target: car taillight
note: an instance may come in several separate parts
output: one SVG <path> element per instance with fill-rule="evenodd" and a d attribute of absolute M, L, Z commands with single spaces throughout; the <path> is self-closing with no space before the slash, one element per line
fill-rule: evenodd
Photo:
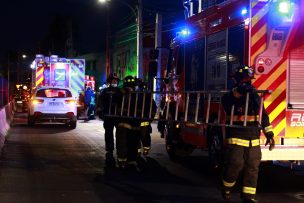
<path fill-rule="evenodd" d="M 36 105 L 34 104 L 40 104 L 44 102 L 44 100 L 42 99 L 34 99 L 33 101 L 32 99 L 32 104 Z"/>
<path fill-rule="evenodd" d="M 68 104 L 75 104 L 76 102 L 76 100 L 65 100 L 65 103 Z"/>

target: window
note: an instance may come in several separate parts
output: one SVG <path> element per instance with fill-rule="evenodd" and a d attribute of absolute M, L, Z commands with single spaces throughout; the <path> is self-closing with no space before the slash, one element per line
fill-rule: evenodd
<path fill-rule="evenodd" d="M 204 67 L 205 47 L 205 39 L 201 39 L 193 42 L 189 43 L 186 44 L 185 59 L 185 90 L 191 90 L 195 91 L 204 90 Z"/>
<path fill-rule="evenodd" d="M 226 38 L 227 31 L 222 31 L 211 35 L 207 37 L 207 41 L 206 70 L 206 90 L 224 90 L 226 87 L 227 75 L 226 77 L 227 69 L 227 36 Z"/>
<path fill-rule="evenodd" d="M 40 89 L 42 90 L 38 90 L 36 94 L 36 97 L 40 97 L 53 98 L 61 98 L 72 97 L 72 95 L 70 91 L 65 89 Z"/>
<path fill-rule="evenodd" d="M 65 81 L 66 79 L 66 70 L 64 69 L 55 69 L 55 81 Z"/>

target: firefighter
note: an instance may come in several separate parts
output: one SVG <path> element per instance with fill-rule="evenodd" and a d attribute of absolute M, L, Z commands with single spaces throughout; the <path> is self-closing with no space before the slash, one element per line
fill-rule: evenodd
<path fill-rule="evenodd" d="M 244 202 L 256 202 L 255 197 L 260 162 L 261 160 L 260 136 L 259 119 L 259 110 L 260 108 L 259 97 L 251 83 L 251 79 L 253 79 L 253 70 L 247 66 L 242 66 L 237 69 L 235 74 L 236 86 L 231 91 L 223 96 L 222 100 L 222 104 L 226 113 L 227 123 L 230 123 L 231 119 L 232 119 L 234 127 L 232 126 L 226 128 L 226 135 L 227 149 L 224 167 L 222 185 L 223 183 L 223 195 L 224 199 L 229 200 L 231 197 L 231 190 L 235 183 L 241 171 L 243 171 L 243 179 L 241 196 Z M 273 137 L 274 136 L 272 128 L 270 124 L 268 115 L 263 105 L 261 126 L 267 140 L 265 145 L 269 145 L 269 150 L 273 149 L 275 145 Z M 247 123 L 246 127 L 243 126 L 245 115 L 246 96 L 248 92 L 249 98 L 247 118 Z"/>
<path fill-rule="evenodd" d="M 137 156 L 137 148 L 139 140 L 139 134 L 138 132 L 140 124 L 140 120 L 132 118 L 134 114 L 135 108 L 135 94 L 130 92 L 135 91 L 136 82 L 136 78 L 132 76 L 128 76 L 124 78 L 123 87 L 121 91 L 122 95 L 120 98 L 122 99 L 121 102 L 123 108 L 119 110 L 120 114 L 122 110 L 122 118 L 119 119 L 117 126 L 116 133 L 117 155 L 118 167 L 122 168 L 129 167 L 136 167 L 137 169 L 137 164 L 136 160 Z"/>
<path fill-rule="evenodd" d="M 139 96 L 139 102 L 138 107 L 142 107 L 144 103 L 144 110 L 143 117 L 140 121 L 139 134 L 140 139 L 138 145 L 138 153 L 139 157 L 142 153 L 145 156 L 147 156 L 151 148 L 151 137 L 152 129 L 151 122 L 153 121 L 156 111 L 156 104 L 153 98 L 151 104 L 151 97 L 153 96 L 152 94 L 147 92 L 147 84 L 144 82 L 139 78 L 137 81 L 138 91 L 140 91 Z M 143 111 L 139 108 L 139 112 Z M 151 110 L 151 116 L 150 113 L 150 108 Z M 145 98 L 144 96 L 145 93 Z"/>
<path fill-rule="evenodd" d="M 118 92 L 119 90 L 117 86 L 119 81 L 119 76 L 115 73 L 113 73 L 108 76 L 106 83 L 107 82 L 108 86 L 104 89 L 101 92 L 98 99 L 97 110 L 99 118 L 103 120 L 103 126 L 105 131 L 104 138 L 105 140 L 106 158 L 110 158 L 109 159 L 113 157 L 114 143 L 114 137 L 113 132 L 114 128 L 116 125 L 116 120 L 113 116 L 115 113 L 115 108 L 117 108 L 117 98 Z"/>

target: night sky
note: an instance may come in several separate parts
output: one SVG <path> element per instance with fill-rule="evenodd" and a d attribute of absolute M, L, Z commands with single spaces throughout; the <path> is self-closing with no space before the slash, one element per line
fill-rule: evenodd
<path fill-rule="evenodd" d="M 102 5 L 98 4 L 97 0 L 1 0 L 0 20 L 1 24 L 0 41 L 0 55 L 2 56 L 6 54 L 9 50 L 21 52 L 30 50 L 37 51 L 40 43 L 45 37 L 49 30 L 51 22 L 54 20 L 55 16 L 64 16 L 73 19 L 73 23 L 76 23 L 78 28 L 78 50 L 83 53 L 101 50 L 104 46 L 105 42 L 105 33 L 106 29 L 105 24 L 106 20 L 106 7 Z M 130 9 L 127 8 L 120 3 L 112 0 L 111 7 L 111 24 L 117 26 L 112 29 L 118 29 L 117 25 L 122 27 L 124 22 L 126 24 L 136 20 L 130 16 Z M 181 4 L 179 0 L 161 0 L 162 4 L 157 4 L 153 7 L 166 9 L 169 10 Z M 119 0 L 127 2 L 135 7 L 135 0 Z M 151 1 L 154 3 L 158 1 L 156 0 L 144 0 L 145 3 L 149 5 Z"/>
<path fill-rule="evenodd" d="M 59 15 L 71 18 L 78 24 L 80 37 L 84 39 L 83 43 L 88 47 L 83 49 L 96 49 L 99 43 L 103 43 L 101 38 L 104 34 L 103 30 L 105 19 L 105 9 L 92 0 L 26 0 L 28 1 L 20 0 L 1 0 L 1 7 L 0 17 L 1 21 L 1 37 L 0 39 L 1 55 L 8 50 L 21 50 L 34 49 L 38 46 L 40 41 L 45 37 L 49 29 L 50 23 L 54 20 L 55 16 Z M 101 40 L 99 42 L 94 40 Z"/>

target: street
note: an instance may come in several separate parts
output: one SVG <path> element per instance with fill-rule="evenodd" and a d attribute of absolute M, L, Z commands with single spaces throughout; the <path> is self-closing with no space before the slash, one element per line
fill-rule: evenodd
<path fill-rule="evenodd" d="M 78 119 L 77 129 L 72 130 L 60 124 L 38 124 L 33 127 L 27 127 L 26 114 L 17 113 L 3 149 L 0 161 L 0 197 L 1 203 L 7 203 L 24 202 L 28 203 L 49 202 L 84 202 L 88 203 L 103 202 L 158 202 L 162 203 L 173 202 L 181 203 L 188 202 L 223 202 L 220 190 L 220 172 L 211 170 L 207 164 L 208 160 L 204 152 L 197 150 L 192 155 L 177 162 L 170 161 L 165 150 L 164 139 L 160 138 L 155 125 L 153 125 L 152 148 L 150 155 L 139 160 L 139 171 L 131 170 L 121 170 L 114 167 L 110 167 L 105 164 L 105 153 L 102 122 L 98 119 L 87 122 Z M 258 202 L 304 202 L 304 167 L 296 166 L 291 170 L 286 163 L 282 166 L 264 162 L 261 166 L 257 195 Z M 232 202 L 241 202 L 239 197 L 240 185 L 234 191 Z"/>

